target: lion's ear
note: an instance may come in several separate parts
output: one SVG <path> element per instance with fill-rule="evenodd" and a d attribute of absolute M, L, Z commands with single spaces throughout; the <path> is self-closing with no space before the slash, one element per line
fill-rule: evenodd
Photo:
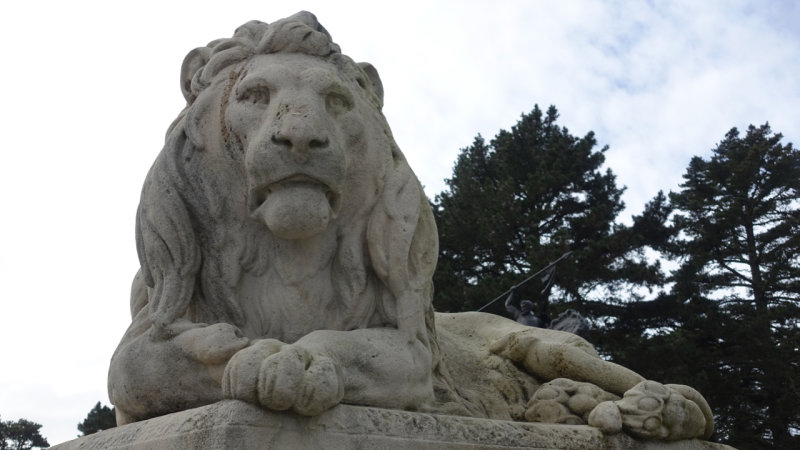
<path fill-rule="evenodd" d="M 181 90 L 188 104 L 193 102 L 197 95 L 193 92 L 191 87 L 192 81 L 197 71 L 204 67 L 210 56 L 211 50 L 207 47 L 200 47 L 189 52 L 182 63 L 180 78 Z"/>
<path fill-rule="evenodd" d="M 377 70 L 372 64 L 365 62 L 361 62 L 357 64 L 367 76 L 370 83 L 373 91 L 377 97 L 379 101 L 381 107 L 383 106 L 384 96 L 383 86 Z"/>

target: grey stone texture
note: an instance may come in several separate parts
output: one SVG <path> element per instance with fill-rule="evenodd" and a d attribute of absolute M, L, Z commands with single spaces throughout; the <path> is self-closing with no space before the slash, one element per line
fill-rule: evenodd
<path fill-rule="evenodd" d="M 227 400 L 218 403 L 123 426 L 54 446 L 58 450 L 90 450 L 113 449 L 138 450 L 187 449 L 274 449 L 377 450 L 428 449 L 432 450 L 523 449 L 599 450 L 604 449 L 657 450 L 724 450 L 732 447 L 699 440 L 672 442 L 636 440 L 623 434 L 605 435 L 595 428 L 583 425 L 553 425 L 480 419 L 345 405 L 339 405 L 317 416 L 309 417 L 273 412 L 239 401 Z"/>

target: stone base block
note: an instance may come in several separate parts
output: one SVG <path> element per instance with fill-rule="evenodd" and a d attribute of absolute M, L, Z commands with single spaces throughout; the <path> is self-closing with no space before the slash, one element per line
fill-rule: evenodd
<path fill-rule="evenodd" d="M 732 449 L 727 446 L 700 441 L 660 442 L 641 442 L 623 435 L 605 436 L 596 429 L 586 426 L 552 425 L 491 420 L 344 405 L 340 405 L 316 417 L 306 417 L 285 413 L 275 413 L 240 401 L 228 400 L 214 404 L 119 427 L 57 445 L 54 449 L 62 450 L 85 449 L 300 449 L 392 449 L 554 449 L 587 450 L 604 449 L 691 450 Z"/>

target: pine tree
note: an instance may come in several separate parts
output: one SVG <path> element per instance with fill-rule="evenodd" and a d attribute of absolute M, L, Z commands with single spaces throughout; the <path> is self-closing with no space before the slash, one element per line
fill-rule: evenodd
<path fill-rule="evenodd" d="M 523 114 L 519 122 L 508 131 L 501 130 L 489 144 L 479 134 L 471 146 L 462 150 L 455 165 L 452 178 L 446 181 L 449 189 L 436 197 L 433 206 L 440 235 L 440 257 L 434 279 L 436 290 L 434 304 L 439 311 L 475 310 L 568 251 L 574 251 L 569 260 L 559 264 L 556 289 L 563 305 L 577 306 L 584 314 L 599 283 L 612 291 L 628 281 L 657 284 L 661 281 L 658 267 L 631 256 L 630 230 L 613 222 L 624 206 L 620 198 L 624 189 L 617 187 L 615 175 L 609 170 L 601 171 L 607 146 L 598 150 L 594 134 L 590 132 L 582 138 L 572 136 L 566 128 L 557 125 L 558 112 L 552 105 L 544 114 L 537 105 L 530 114 Z M 519 290 L 520 297 L 535 300 L 538 313 L 548 313 L 548 297 L 540 295 L 541 284 L 535 279 Z M 504 314 L 501 301 L 492 312 Z M 599 301 L 593 305 L 607 310 Z"/>
<path fill-rule="evenodd" d="M 23 418 L 16 421 L 0 421 L 0 450 L 29 450 L 35 447 L 40 448 L 49 447 L 49 443 L 40 433 L 41 425 Z"/>
<path fill-rule="evenodd" d="M 717 370 L 728 380 L 738 380 L 739 390 L 732 392 L 714 392 L 715 399 L 727 416 L 720 424 L 728 438 L 746 447 L 766 445 L 776 448 L 790 448 L 800 445 L 800 438 L 790 434 L 800 428 L 800 359 L 798 355 L 800 315 L 800 154 L 791 144 L 781 145 L 782 134 L 772 134 L 769 124 L 758 127 L 750 126 L 743 138 L 735 128 L 728 132 L 708 160 L 696 157 L 691 160 L 679 192 L 670 195 L 671 205 L 675 208 L 674 227 L 681 232 L 675 236 L 673 254 L 681 256 L 681 266 L 675 277 L 675 290 L 683 294 L 679 300 L 691 303 L 715 302 L 719 312 L 712 328 L 716 333 L 705 338 L 720 350 Z"/>
<path fill-rule="evenodd" d="M 116 420 L 115 409 L 103 405 L 98 401 L 96 405 L 89 412 L 83 422 L 77 425 L 78 430 L 85 436 L 107 429 L 116 427 Z"/>
<path fill-rule="evenodd" d="M 638 221 L 650 230 L 647 239 L 652 246 L 679 265 L 670 275 L 671 290 L 652 301 L 650 310 L 640 308 L 610 329 L 600 342 L 616 361 L 654 379 L 691 385 L 704 394 L 715 412 L 717 425 L 715 438 L 740 448 L 797 448 L 800 444 L 800 387 L 796 384 L 800 377 L 800 230 L 800 153 L 789 144 L 781 144 L 782 135 L 772 133 L 769 126 L 749 127 L 744 137 L 733 128 L 706 159 L 694 157 L 689 164 L 680 191 L 670 194 L 668 203 L 662 193 L 650 204 L 649 220 Z"/>

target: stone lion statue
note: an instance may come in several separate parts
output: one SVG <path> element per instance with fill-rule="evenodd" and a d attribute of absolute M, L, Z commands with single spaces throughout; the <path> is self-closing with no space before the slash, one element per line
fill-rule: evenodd
<path fill-rule="evenodd" d="M 438 249 L 436 226 L 424 192 L 396 143 L 382 113 L 383 87 L 374 67 L 348 59 L 312 14 L 303 12 L 271 24 L 254 21 L 239 27 L 232 38 L 216 40 L 189 53 L 181 67 L 181 88 L 188 104 L 168 129 L 165 146 L 146 177 L 137 214 L 136 241 L 141 268 L 134 279 L 131 298 L 132 322 L 111 360 L 108 385 L 119 425 L 232 398 L 274 410 L 314 416 L 340 403 L 506 419 L 594 425 L 609 433 L 624 431 L 643 438 L 677 439 L 709 436 L 713 427 L 711 412 L 702 397 L 689 387 L 653 383 L 618 365 L 602 360 L 587 341 L 565 332 L 528 328 L 501 317 L 478 313 L 434 315 L 432 278 Z"/>

